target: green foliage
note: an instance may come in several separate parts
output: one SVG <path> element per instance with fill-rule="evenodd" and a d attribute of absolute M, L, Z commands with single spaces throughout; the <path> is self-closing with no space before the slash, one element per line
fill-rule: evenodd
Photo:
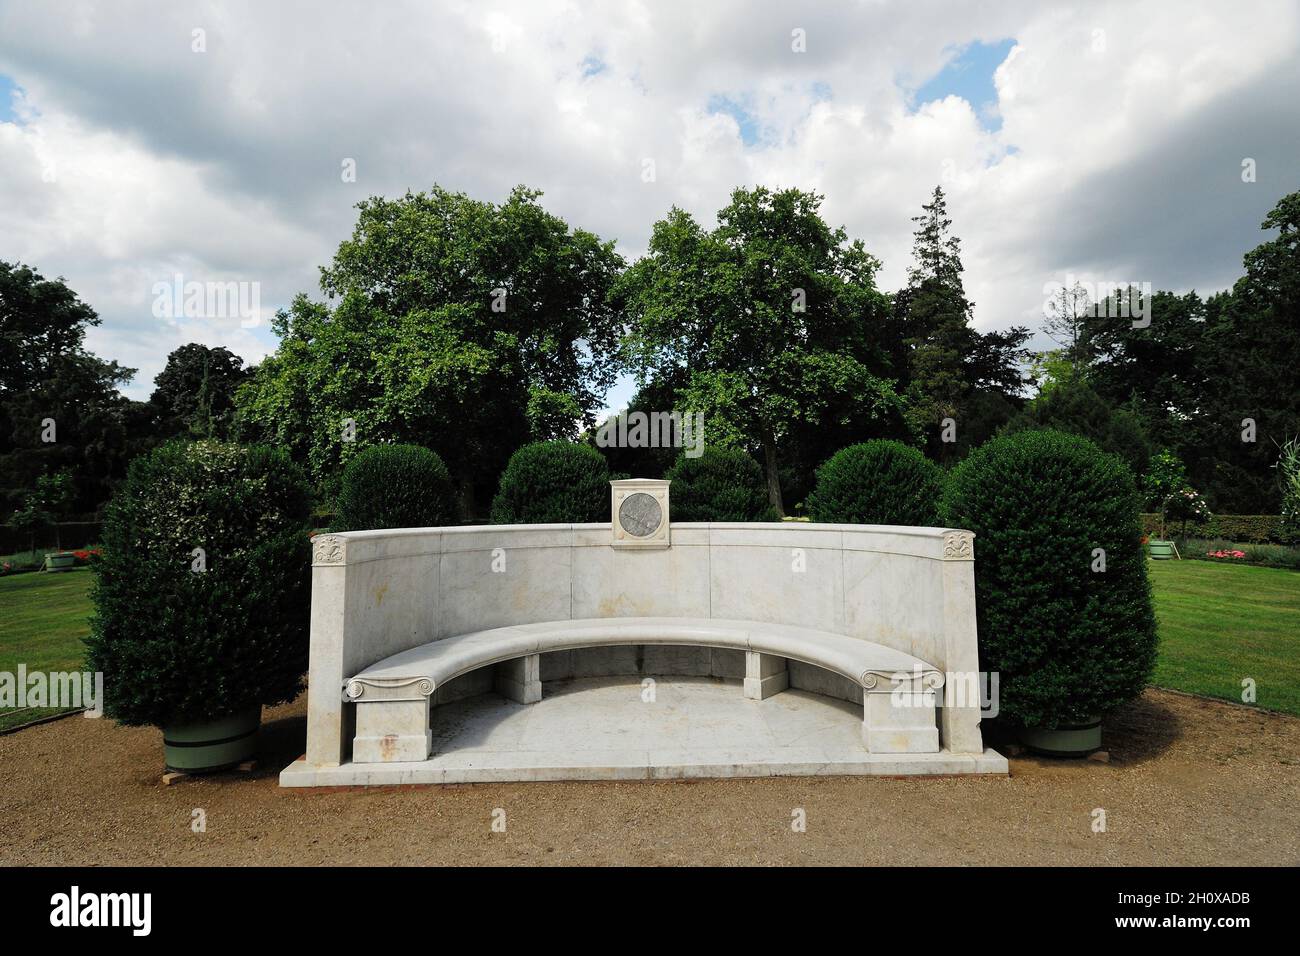
<path fill-rule="evenodd" d="M 321 275 L 329 305 L 300 296 L 273 324 L 282 344 L 238 395 L 241 435 L 286 446 L 322 485 L 334 477 L 359 445 L 393 442 L 418 444 L 435 450 L 445 461 L 461 493 L 465 514 L 476 517 L 479 496 L 489 494 L 511 451 L 536 434 L 556 433 L 572 405 L 560 409 L 553 396 L 568 396 L 589 425 L 615 372 L 619 319 L 605 300 L 623 261 L 608 242 L 566 224 L 538 205 L 538 192 L 518 187 L 502 205 L 482 202 L 437 187 L 392 200 L 375 197 L 360 203 L 357 226 Z M 345 418 L 355 421 L 358 446 L 339 441 Z"/>
<path fill-rule="evenodd" d="M 908 269 L 908 285 L 894 296 L 885 348 L 890 356 L 890 366 L 907 403 L 906 420 L 912 439 L 923 443 L 931 457 L 948 463 L 972 446 L 963 433 L 974 417 L 972 407 L 980 393 L 991 392 L 1017 405 L 1023 382 L 1019 367 L 1028 354 L 1023 345 L 1031 335 L 1026 328 L 1014 327 L 1004 332 L 978 333 L 971 324 L 972 304 L 965 295 L 959 238 L 951 234 L 943 189 L 936 186 L 930 202 L 922 205 L 922 214 L 914 217 L 913 263 Z M 944 441 L 944 419 L 958 422 L 958 442 Z"/>
<path fill-rule="evenodd" d="M 1281 534 L 1287 541 L 1300 541 L 1300 437 L 1293 437 L 1282 445 L 1278 461 L 1274 466 L 1278 472 L 1278 478 L 1282 493 L 1281 526 Z"/>
<path fill-rule="evenodd" d="M 563 440 L 571 441 L 576 438 L 579 424 L 583 417 L 583 410 L 572 395 L 541 388 L 530 389 L 526 412 L 531 440 L 538 441 Z"/>
<path fill-rule="evenodd" d="M 8 520 L 8 525 L 20 534 L 26 536 L 31 550 L 33 562 L 35 558 L 37 536 L 54 526 L 55 520 L 54 515 L 40 507 L 39 502 L 33 498 L 27 500 L 21 508 L 15 510 Z"/>
<path fill-rule="evenodd" d="M 100 323 L 99 316 L 60 279 L 48 280 L 29 267 L 0 261 L 0 515 L 25 508 L 24 499 L 41 474 L 67 471 L 74 477 L 68 511 L 92 512 L 106 500 L 114 483 L 125 475 L 128 460 L 150 443 L 152 428 L 147 404 L 127 400 L 117 389 L 131 378 L 135 371 L 94 356 L 84 348 L 85 330 Z M 46 431 L 53 421 L 54 441 L 46 440 Z"/>
<path fill-rule="evenodd" d="M 738 449 L 707 447 L 699 457 L 692 458 L 682 454 L 664 476 L 672 482 L 670 489 L 673 520 L 685 522 L 749 522 L 777 520 L 777 516 L 768 499 L 766 483 L 762 470 L 750 455 Z"/>
<path fill-rule="evenodd" d="M 939 505 L 943 489 L 943 474 L 940 468 L 917 450 L 895 441 L 877 440 L 848 447 L 838 452 L 818 469 L 816 484 L 806 503 L 808 515 L 814 522 L 922 526 L 935 526 L 939 520 Z"/>
<path fill-rule="evenodd" d="M 163 370 L 157 377 L 149 403 L 156 411 L 160 433 L 169 437 L 181 435 L 224 438 L 228 436 L 233 418 L 236 391 L 248 375 L 241 358 L 224 347 L 210 347 L 197 343 L 189 343 L 171 351 Z"/>
<path fill-rule="evenodd" d="M 1082 375 L 1072 375 L 1057 383 L 1048 391 L 1037 396 L 1006 426 L 1006 430 L 1013 433 L 1029 429 L 1054 429 L 1087 438 L 1107 452 L 1120 456 L 1135 474 L 1144 474 L 1148 467 L 1150 448 L 1140 417 L 1130 409 L 1114 409 L 1089 385 Z"/>
<path fill-rule="evenodd" d="M 1200 493 L 1189 487 L 1183 487 L 1168 497 L 1163 504 L 1163 512 L 1166 518 L 1182 522 L 1183 534 L 1186 530 L 1186 526 L 1189 521 L 1202 526 L 1212 518 L 1208 505 Z"/>
<path fill-rule="evenodd" d="M 1213 514 L 1199 530 L 1207 538 L 1225 539 L 1232 542 L 1269 543 L 1287 544 L 1291 540 L 1287 535 L 1281 515 L 1247 515 Z M 1157 513 L 1143 513 L 1141 517 L 1143 533 L 1152 537 L 1161 535 L 1161 515 Z"/>
<path fill-rule="evenodd" d="M 1195 293 L 1180 295 L 1157 291 L 1152 298 L 1150 327 L 1134 329 L 1128 317 L 1107 317 L 1105 313 L 1087 320 L 1090 348 L 1097 357 L 1088 377 L 1103 398 L 1114 406 L 1136 403 L 1152 437 L 1184 459 L 1190 484 L 1204 492 L 1215 511 L 1241 513 L 1280 511 L 1280 492 L 1273 469 L 1275 448 L 1293 434 L 1300 417 L 1300 232 L 1300 192 L 1283 197 L 1261 224 L 1274 235 L 1244 256 L 1245 273 L 1229 291 L 1203 299 Z M 1255 423 L 1255 440 L 1243 440 L 1244 419 Z"/>
<path fill-rule="evenodd" d="M 126 724 L 154 724 L 215 719 L 254 704 L 273 704 L 293 699 L 300 691 L 307 662 L 310 557 L 307 533 L 311 492 L 300 470 L 281 451 L 206 441 L 168 443 L 136 461 L 107 510 L 93 596 L 96 608 L 88 644 L 88 668 L 105 674 L 106 710 Z M 194 570 L 194 549 L 202 549 L 206 570 Z"/>
<path fill-rule="evenodd" d="M 350 460 L 342 475 L 332 530 L 346 531 L 394 528 L 437 527 L 454 524 L 457 519 L 457 500 L 446 466 L 436 454 L 428 449 L 410 445 L 380 445 L 366 448 Z"/>
<path fill-rule="evenodd" d="M 590 445 L 558 441 L 527 444 L 512 455 L 501 478 L 499 490 L 492 504 L 491 519 L 494 524 L 581 523 L 608 521 L 610 502 L 609 472 L 604 457 Z"/>
<path fill-rule="evenodd" d="M 1047 429 L 998 437 L 975 451 L 951 474 L 943 505 L 946 524 L 976 533 L 976 593 L 981 669 L 1000 672 L 1001 713 L 1026 725 L 1050 728 L 1107 713 L 1141 692 L 1151 675 L 1156 653 L 1156 627 L 1138 518 L 1138 496 L 1132 474 L 1122 461 L 1078 437 Z M 1105 571 L 1097 571 L 1098 548 L 1104 552 Z"/>
<path fill-rule="evenodd" d="M 859 241 L 850 242 L 843 228 L 831 229 L 820 214 L 822 196 L 793 189 L 780 190 L 736 189 L 712 232 L 676 207 L 654 227 L 647 255 L 627 270 L 616 288 L 616 301 L 624 307 L 631 330 L 626 342 L 627 356 L 642 380 L 665 379 L 677 394 L 668 408 L 705 412 L 707 442 L 762 451 L 774 508 L 783 512 L 778 477 L 781 458 L 802 433 L 850 422 L 871 426 L 898 412 L 899 402 L 890 385 L 872 370 L 881 360 L 872 336 L 889 303 L 874 285 L 879 263 Z"/>
<path fill-rule="evenodd" d="M 1142 481 L 1147 507 L 1160 509 L 1168 498 L 1176 492 L 1187 486 L 1185 466 L 1179 458 L 1166 448 L 1162 450 L 1150 459 L 1148 470 Z"/>
<path fill-rule="evenodd" d="M 57 537 L 57 521 L 67 512 L 73 497 L 73 482 L 71 474 L 66 470 L 55 473 L 39 475 L 35 488 L 24 496 L 22 506 L 13 513 L 8 522 L 16 531 L 27 535 L 34 554 L 36 535 L 51 528 L 55 528 Z M 56 540 L 56 545 L 62 544 Z"/>
<path fill-rule="evenodd" d="M 1180 538 L 1176 542 L 1180 555 L 1183 560 L 1205 560 L 1231 564 L 1244 564 L 1300 570 L 1300 548 L 1281 544 L 1249 543 L 1216 537 L 1210 538 Z"/>

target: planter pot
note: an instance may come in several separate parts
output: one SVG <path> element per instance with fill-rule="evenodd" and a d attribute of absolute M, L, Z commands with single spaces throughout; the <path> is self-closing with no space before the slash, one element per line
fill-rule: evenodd
<path fill-rule="evenodd" d="M 163 728 L 166 769 L 193 773 L 214 771 L 232 767 L 251 759 L 255 755 L 262 708 L 258 705 L 225 717 L 211 721 L 168 725 Z"/>
<path fill-rule="evenodd" d="M 1150 558 L 1154 560 L 1159 560 L 1172 559 L 1174 555 L 1174 545 L 1172 541 L 1168 540 L 1154 540 L 1148 541 L 1149 553 Z"/>
<path fill-rule="evenodd" d="M 70 553 L 51 553 L 45 555 L 45 570 L 50 571 L 60 571 L 71 570 L 75 565 L 76 559 L 74 554 Z"/>
<path fill-rule="evenodd" d="M 1087 722 L 1076 724 L 1063 724 L 1054 729 L 1028 727 L 1019 729 L 1020 742 L 1029 750 L 1042 755 L 1062 757 L 1082 757 L 1101 749 L 1101 718 L 1096 718 Z"/>

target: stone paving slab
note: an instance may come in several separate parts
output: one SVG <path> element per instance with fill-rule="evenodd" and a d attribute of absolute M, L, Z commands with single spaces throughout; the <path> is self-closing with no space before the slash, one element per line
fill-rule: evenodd
<path fill-rule="evenodd" d="M 287 787 L 585 780 L 687 779 L 827 775 L 912 775 L 1007 774 L 1007 759 L 989 748 L 982 755 L 926 754 L 870 754 L 861 746 L 861 706 L 798 690 L 789 690 L 763 701 L 745 700 L 739 681 L 703 678 L 603 677 L 546 682 L 542 701 L 524 706 L 489 693 L 436 707 L 432 719 L 434 755 L 428 761 L 313 768 L 299 760 L 281 772 L 280 784 Z"/>

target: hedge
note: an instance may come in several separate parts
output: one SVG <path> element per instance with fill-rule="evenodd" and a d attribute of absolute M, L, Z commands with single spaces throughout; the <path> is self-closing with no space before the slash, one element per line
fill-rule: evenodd
<path fill-rule="evenodd" d="M 726 448 L 707 448 L 697 457 L 680 456 L 664 476 L 670 480 L 671 507 L 673 520 L 687 522 L 742 522 L 775 521 L 779 518 L 769 500 L 765 477 L 762 470 L 752 457 L 741 450 Z"/>
<path fill-rule="evenodd" d="M 491 508 L 491 521 L 495 524 L 538 523 L 590 523 L 610 520 L 610 492 L 608 467 L 603 456 L 592 446 L 573 442 L 550 441 L 524 445 L 512 455 L 500 479 L 500 486 Z"/>
<path fill-rule="evenodd" d="M 169 442 L 135 461 L 104 514 L 101 558 L 91 564 L 97 580 L 91 593 L 95 606 L 88 643 L 88 670 L 104 673 L 106 713 L 126 724 L 154 725 L 219 719 L 254 705 L 283 703 L 297 697 L 307 665 L 310 579 L 309 521 L 312 495 L 303 473 L 282 451 L 207 441 L 188 443 Z"/>
<path fill-rule="evenodd" d="M 1244 515 L 1216 514 L 1207 522 L 1199 524 L 1189 524 L 1189 529 L 1198 538 L 1218 538 L 1239 543 L 1268 543 L 1287 544 L 1294 543 L 1283 530 L 1281 515 Z M 1143 533 L 1149 537 L 1158 537 L 1160 533 L 1160 515 L 1156 513 L 1144 513 L 1140 515 Z M 1172 537 L 1182 523 L 1165 520 L 1165 534 Z"/>
<path fill-rule="evenodd" d="M 932 526 L 938 523 L 943 484 L 943 471 L 918 450 L 893 440 L 874 440 L 842 449 L 817 469 L 815 485 L 806 502 L 807 513 L 814 522 L 918 526 Z"/>
<path fill-rule="evenodd" d="M 975 582 L 981 669 L 1000 674 L 1000 712 L 1011 721 L 1049 729 L 1102 716 L 1139 694 L 1152 676 L 1157 647 L 1156 626 L 1139 521 L 1139 499 L 1133 475 L 1121 459 L 1103 452 L 1086 439 L 1051 430 L 1033 430 L 997 437 L 974 451 L 952 471 L 944 502 L 945 522 L 976 533 Z"/>
<path fill-rule="evenodd" d="M 341 531 L 445 526 L 456 523 L 458 511 L 456 497 L 447 468 L 440 457 L 428 448 L 412 445 L 378 445 L 365 448 L 349 461 L 342 474 L 332 529 Z"/>

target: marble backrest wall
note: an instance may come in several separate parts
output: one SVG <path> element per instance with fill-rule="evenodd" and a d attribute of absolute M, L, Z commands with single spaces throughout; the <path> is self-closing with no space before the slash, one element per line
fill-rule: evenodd
<path fill-rule="evenodd" d="M 343 643 L 323 655 L 339 661 L 340 680 L 383 658 L 413 646 L 465 632 L 512 624 L 594 617 L 661 616 L 736 618 L 812 627 L 842 633 L 903 650 L 944 668 L 944 561 L 954 530 L 793 523 L 673 524 L 671 547 L 661 550 L 615 549 L 608 524 L 499 526 L 358 532 L 321 536 L 315 541 L 316 588 L 343 585 L 342 621 L 328 633 L 313 620 L 313 658 L 319 641 Z M 343 578 L 321 576 L 341 564 Z"/>

